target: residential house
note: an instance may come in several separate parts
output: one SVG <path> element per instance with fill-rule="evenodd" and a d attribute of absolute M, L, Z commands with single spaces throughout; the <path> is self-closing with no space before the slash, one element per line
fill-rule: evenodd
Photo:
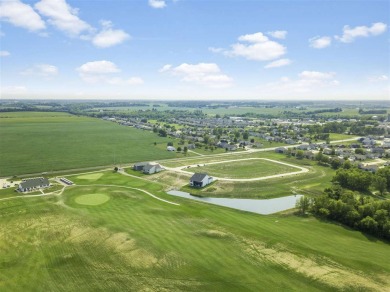
<path fill-rule="evenodd" d="M 176 151 L 176 148 L 172 146 L 167 146 L 166 150 L 167 148 L 167 151 L 171 151 L 172 152 Z"/>
<path fill-rule="evenodd" d="M 140 171 L 142 171 L 144 168 L 148 163 L 146 162 L 139 162 L 141 163 L 137 163 L 133 165 L 133 170 Z"/>
<path fill-rule="evenodd" d="M 198 187 L 200 188 L 205 186 L 213 182 L 213 177 L 211 177 L 204 173 L 195 173 L 190 179 L 190 186 L 194 187 Z"/>
<path fill-rule="evenodd" d="M 39 177 L 38 178 L 34 178 L 28 179 L 23 180 L 19 185 L 18 190 L 22 192 L 32 191 L 33 190 L 48 187 L 50 186 L 49 180 L 47 178 Z"/>
<path fill-rule="evenodd" d="M 143 173 L 148 174 L 152 174 L 157 173 L 163 170 L 162 166 L 160 164 L 156 163 L 149 163 L 143 167 Z"/>

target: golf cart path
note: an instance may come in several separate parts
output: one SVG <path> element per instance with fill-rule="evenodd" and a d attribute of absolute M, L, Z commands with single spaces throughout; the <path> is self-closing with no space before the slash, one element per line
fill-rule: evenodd
<path fill-rule="evenodd" d="M 300 169 L 299 171 L 279 174 L 268 176 L 253 178 L 243 178 L 239 179 L 229 178 L 214 177 L 214 179 L 224 181 L 234 181 L 238 182 L 255 181 L 265 180 L 269 179 L 282 177 L 300 174 L 309 172 L 309 169 L 299 166 L 271 159 L 265 158 L 245 158 L 241 159 L 235 159 L 213 162 L 205 164 L 195 164 L 183 166 L 173 168 L 162 166 L 167 170 L 193 175 L 195 173 L 184 170 L 190 168 L 194 168 L 199 166 L 203 166 L 216 164 L 220 164 L 240 161 L 251 160 L 264 160 L 284 165 L 295 168 Z"/>

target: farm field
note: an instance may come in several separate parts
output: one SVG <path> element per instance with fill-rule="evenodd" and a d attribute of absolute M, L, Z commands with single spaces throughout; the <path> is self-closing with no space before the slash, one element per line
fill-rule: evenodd
<path fill-rule="evenodd" d="M 0 113 L 0 177 L 23 174 L 97 166 L 104 166 L 132 162 L 176 157 L 176 154 L 167 152 L 164 147 L 159 147 L 160 144 L 165 146 L 169 139 L 159 137 L 155 134 L 97 119 L 76 116 L 64 113 L 36 112 L 21 112 L 19 113 Z M 154 147 L 154 142 L 159 143 Z"/>
<path fill-rule="evenodd" d="M 72 290 L 89 291 L 103 290 L 118 291 L 156 291 L 160 290 L 177 291 L 263 291 L 268 290 L 303 291 L 368 290 L 384 291 L 389 285 L 390 265 L 387 260 L 390 256 L 389 244 L 344 227 L 319 221 L 311 217 L 278 214 L 263 216 L 169 196 L 164 193 L 162 185 L 112 172 L 69 176 L 77 185 L 66 189 L 62 195 L 58 196 L 0 201 L 0 247 L 0 262 L 2 269 L 0 276 L 0 290 L 5 291 L 68 291 Z M 158 200 L 132 188 L 138 188 L 146 190 L 163 199 L 180 204 L 174 205 Z"/>
<path fill-rule="evenodd" d="M 251 158 L 244 159 L 232 159 L 236 161 L 229 161 L 229 160 L 207 164 L 200 165 L 200 167 L 195 167 L 187 168 L 186 171 L 195 172 L 208 173 L 209 175 L 224 178 L 255 178 L 259 177 L 298 171 L 299 169 L 285 165 L 274 162 L 269 161 L 259 158 Z"/>

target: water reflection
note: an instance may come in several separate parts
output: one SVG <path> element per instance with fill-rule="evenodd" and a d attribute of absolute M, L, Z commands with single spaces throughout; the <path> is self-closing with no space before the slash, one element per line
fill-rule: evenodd
<path fill-rule="evenodd" d="M 227 207 L 250 212 L 266 215 L 290 209 L 295 207 L 296 201 L 303 195 L 295 195 L 284 197 L 279 198 L 258 200 L 256 199 L 246 199 L 224 198 L 199 197 L 193 196 L 185 192 L 172 190 L 167 193 L 171 195 L 177 196 L 194 200 Z"/>

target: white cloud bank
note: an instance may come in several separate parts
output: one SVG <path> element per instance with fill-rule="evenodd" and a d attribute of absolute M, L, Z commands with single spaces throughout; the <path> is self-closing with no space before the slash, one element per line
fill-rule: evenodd
<path fill-rule="evenodd" d="M 291 64 L 292 63 L 291 60 L 287 59 L 281 59 L 274 61 L 270 63 L 263 67 L 267 69 L 272 68 L 276 68 L 286 66 Z"/>
<path fill-rule="evenodd" d="M 339 81 L 335 80 L 335 72 L 305 71 L 302 71 L 296 79 L 291 79 L 287 77 L 282 77 L 278 82 L 270 83 L 262 87 L 261 90 L 267 93 L 272 94 L 291 96 L 291 94 L 305 94 L 315 92 L 320 88 L 325 89 L 334 87 L 339 85 Z"/>
<path fill-rule="evenodd" d="M 276 59 L 286 54 L 286 48 L 282 45 L 277 42 L 271 40 L 261 32 L 256 33 L 243 35 L 238 38 L 239 43 L 232 44 L 230 49 L 215 48 L 211 47 L 209 50 L 216 53 L 222 53 L 227 56 L 233 57 L 236 56 L 243 57 L 249 60 L 262 61 L 268 61 Z"/>
<path fill-rule="evenodd" d="M 269 33 L 267 34 L 275 38 L 280 39 L 285 39 L 287 35 L 287 31 L 284 31 L 279 30 L 275 31 L 267 32 Z"/>
<path fill-rule="evenodd" d="M 7 51 L 3 50 L 1 51 L 0 52 L 0 57 L 5 57 L 10 56 L 10 53 Z"/>
<path fill-rule="evenodd" d="M 378 23 L 373 23 L 370 27 L 366 26 L 359 26 L 352 28 L 351 27 L 347 25 L 343 27 L 343 32 L 342 36 L 335 36 L 335 40 L 336 39 L 344 43 L 349 43 L 353 42 L 357 38 L 375 36 L 379 35 L 383 33 L 387 30 L 387 24 L 380 22 L 376 22 Z"/>
<path fill-rule="evenodd" d="M 17 0 L 0 1 L 0 20 L 5 21 L 17 26 L 36 32 L 43 34 L 47 27 L 45 21 L 68 36 L 74 38 L 78 38 L 84 40 L 91 41 L 94 46 L 101 48 L 108 48 L 122 43 L 131 38 L 125 31 L 118 29 L 113 29 L 113 24 L 109 21 L 101 21 L 103 28 L 99 31 L 78 16 L 78 9 L 72 7 L 64 0 L 41 0 L 34 5 L 35 11 L 32 7 Z M 41 16 L 45 18 L 44 20 Z"/>
<path fill-rule="evenodd" d="M 43 31 L 46 27 L 45 22 L 41 19 L 40 15 L 36 13 L 32 7 L 17 0 L 11 0 L 9 1 L 4 1 L 0 2 L 0 19 L 7 22 L 11 23 L 15 26 L 24 28 L 30 31 Z"/>
<path fill-rule="evenodd" d="M 105 48 L 117 45 L 122 43 L 128 39 L 130 39 L 130 37 L 127 33 L 122 30 L 116 29 L 112 29 L 112 25 L 111 21 L 101 21 L 103 28 L 98 34 L 93 37 L 92 42 L 95 46 L 102 48 Z"/>
<path fill-rule="evenodd" d="M 116 73 L 120 73 L 121 71 L 116 64 L 110 61 L 103 60 L 101 61 L 96 61 L 88 62 L 75 69 L 79 72 L 79 76 L 83 79 L 82 80 L 88 83 L 104 83 L 112 85 L 139 85 L 145 82 L 139 77 L 134 77 L 126 78 L 115 76 Z"/>
<path fill-rule="evenodd" d="M 157 9 L 165 8 L 166 6 L 166 2 L 163 0 L 149 0 L 148 3 L 150 7 Z"/>
<path fill-rule="evenodd" d="M 78 36 L 82 33 L 90 33 L 94 30 L 88 23 L 82 20 L 78 16 L 78 9 L 72 7 L 64 0 L 42 0 L 34 5 L 34 6 L 42 16 L 43 15 L 48 18 L 49 23 L 54 26 L 58 29 L 73 37 Z"/>
<path fill-rule="evenodd" d="M 38 64 L 21 72 L 22 75 L 32 76 L 51 77 L 56 76 L 58 73 L 58 69 L 56 66 L 48 64 Z"/>
<path fill-rule="evenodd" d="M 309 39 L 309 43 L 310 47 L 318 49 L 322 49 L 330 46 L 332 42 L 332 41 L 331 37 L 326 36 L 320 37 L 321 36 L 316 36 L 316 37 Z"/>
<path fill-rule="evenodd" d="M 190 64 L 184 63 L 176 67 L 169 64 L 163 66 L 159 71 L 161 73 L 171 73 L 172 75 L 181 77 L 181 81 L 188 82 L 198 84 L 209 87 L 214 88 L 224 88 L 231 87 L 233 83 L 233 79 L 230 77 L 222 73 L 218 65 L 214 63 L 206 63 Z"/>

